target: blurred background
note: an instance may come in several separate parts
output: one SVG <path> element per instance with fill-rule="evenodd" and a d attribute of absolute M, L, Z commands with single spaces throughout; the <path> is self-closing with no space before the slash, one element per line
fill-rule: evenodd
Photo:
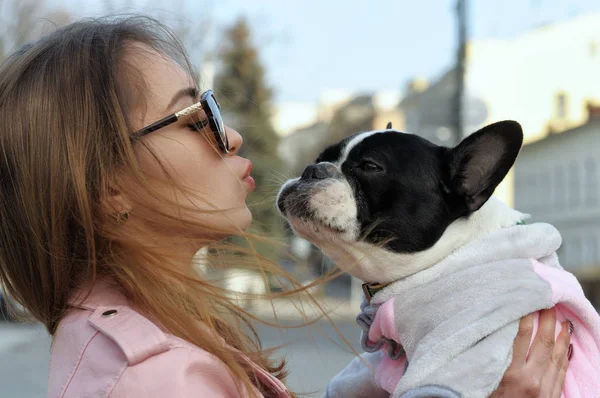
<path fill-rule="evenodd" d="M 526 143 L 513 170 L 495 193 L 498 198 L 539 220 L 553 223 L 564 236 L 559 255 L 562 265 L 577 276 L 591 302 L 600 309 L 600 3 L 596 0 L 507 0 L 500 2 L 484 0 L 378 0 L 354 3 L 340 0 L 182 0 L 169 6 L 156 0 L 93 1 L 57 0 L 0 0 L 0 61 L 19 46 L 74 20 L 105 15 L 136 13 L 149 15 L 172 27 L 188 49 L 204 88 L 213 88 L 221 101 L 225 120 L 245 137 L 245 154 L 253 161 L 257 190 L 251 199 L 255 220 L 255 231 L 285 242 L 294 256 L 293 260 L 271 245 L 259 248 L 306 284 L 335 268 L 315 247 L 293 235 L 274 210 L 274 196 L 283 181 L 300 173 L 326 145 L 358 132 L 384 128 L 391 120 L 393 128 L 421 135 L 435 143 L 451 146 L 483 125 L 503 119 L 515 119 L 523 125 Z M 353 356 L 330 325 L 323 323 L 311 328 L 281 330 L 260 326 L 259 331 L 266 347 L 289 344 L 281 353 L 290 357 L 290 386 L 299 393 L 322 392 L 327 383 Z M 0 397 L 45 397 L 50 339 L 40 325 L 15 323 L 7 319 L 0 321 Z M 360 298 L 360 283 L 345 275 L 313 290 L 313 294 L 333 312 L 336 324 L 357 350 L 359 331 L 353 320 Z M 220 276 L 232 291 L 258 293 L 279 287 L 248 270 L 222 270 Z M 302 323 L 292 305 L 281 301 L 275 306 L 283 322 Z M 272 316 L 271 304 L 253 303 L 253 310 L 266 317 Z M 0 312 L 8 299 L 0 290 Z"/>

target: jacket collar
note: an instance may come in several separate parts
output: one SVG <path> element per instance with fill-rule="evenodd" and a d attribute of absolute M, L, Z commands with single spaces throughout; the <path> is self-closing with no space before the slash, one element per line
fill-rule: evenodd
<path fill-rule="evenodd" d="M 71 297 L 69 301 L 70 306 L 93 311 L 100 306 L 119 306 L 117 305 L 129 306 L 130 304 L 119 286 L 111 279 L 107 277 L 98 277 L 94 283 L 90 283 L 76 290 Z"/>

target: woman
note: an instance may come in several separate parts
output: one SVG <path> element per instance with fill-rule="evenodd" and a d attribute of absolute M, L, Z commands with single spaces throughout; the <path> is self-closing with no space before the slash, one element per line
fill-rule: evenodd
<path fill-rule="evenodd" d="M 193 265 L 194 254 L 203 246 L 218 250 L 225 237 L 243 234 L 253 218 L 244 201 L 254 188 L 250 161 L 237 156 L 243 137 L 223 125 L 216 100 L 210 91 L 201 94 L 184 50 L 166 28 L 147 18 L 80 22 L 69 25 L 10 56 L 0 69 L 0 280 L 33 317 L 44 324 L 53 338 L 48 392 L 50 397 L 194 397 L 291 396 L 283 383 L 285 362 L 275 363 L 248 330 L 247 315 L 228 298 L 228 293 L 209 283 Z M 530 329 L 515 340 L 515 359 L 498 392 L 517 397 L 523 391 L 559 394 L 569 337 L 563 330 L 554 349 L 554 323 L 550 318 L 536 337 L 539 343 L 526 360 Z M 284 274 L 264 259 L 258 259 L 260 270 Z M 246 260 L 248 256 L 222 261 L 229 264 Z"/>

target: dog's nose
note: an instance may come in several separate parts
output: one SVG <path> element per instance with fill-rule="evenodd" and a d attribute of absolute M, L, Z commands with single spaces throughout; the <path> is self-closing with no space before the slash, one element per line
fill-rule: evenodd
<path fill-rule="evenodd" d="M 319 180 L 333 177 L 337 171 L 336 167 L 330 163 L 319 163 L 307 166 L 303 172 L 301 178 L 303 180 Z"/>

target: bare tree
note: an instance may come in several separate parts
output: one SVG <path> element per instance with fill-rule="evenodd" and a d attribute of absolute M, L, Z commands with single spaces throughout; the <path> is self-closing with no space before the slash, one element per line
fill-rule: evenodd
<path fill-rule="evenodd" d="M 142 11 L 170 27 L 177 37 L 183 44 L 189 55 L 192 63 L 204 86 L 212 84 L 213 65 L 216 52 L 212 49 L 211 36 L 214 32 L 214 25 L 211 17 L 212 13 L 211 8 L 212 0 L 194 1 L 190 1 L 182 0 L 176 12 L 171 9 L 167 10 L 156 7 L 158 0 L 148 0 L 147 5 Z"/>
<path fill-rule="evenodd" d="M 208 38 L 212 30 L 212 25 L 210 15 L 212 14 L 211 9 L 212 0 L 195 1 L 187 0 L 183 0 L 179 1 L 175 12 L 172 7 L 165 8 L 164 1 L 156 0 L 147 0 L 142 4 L 137 4 L 133 8 L 131 0 L 125 1 L 107 0 L 103 0 L 103 12 L 108 15 L 112 15 L 129 14 L 133 12 L 139 14 L 143 14 L 156 19 L 170 28 L 182 42 L 189 53 L 193 61 L 196 66 L 206 59 L 209 53 L 207 49 L 208 45 Z"/>
<path fill-rule="evenodd" d="M 65 10 L 59 9 L 48 9 L 44 0 L 0 0 L 0 62 L 7 56 L 25 43 L 35 40 L 59 26 L 61 26 L 69 22 L 71 16 Z"/>

